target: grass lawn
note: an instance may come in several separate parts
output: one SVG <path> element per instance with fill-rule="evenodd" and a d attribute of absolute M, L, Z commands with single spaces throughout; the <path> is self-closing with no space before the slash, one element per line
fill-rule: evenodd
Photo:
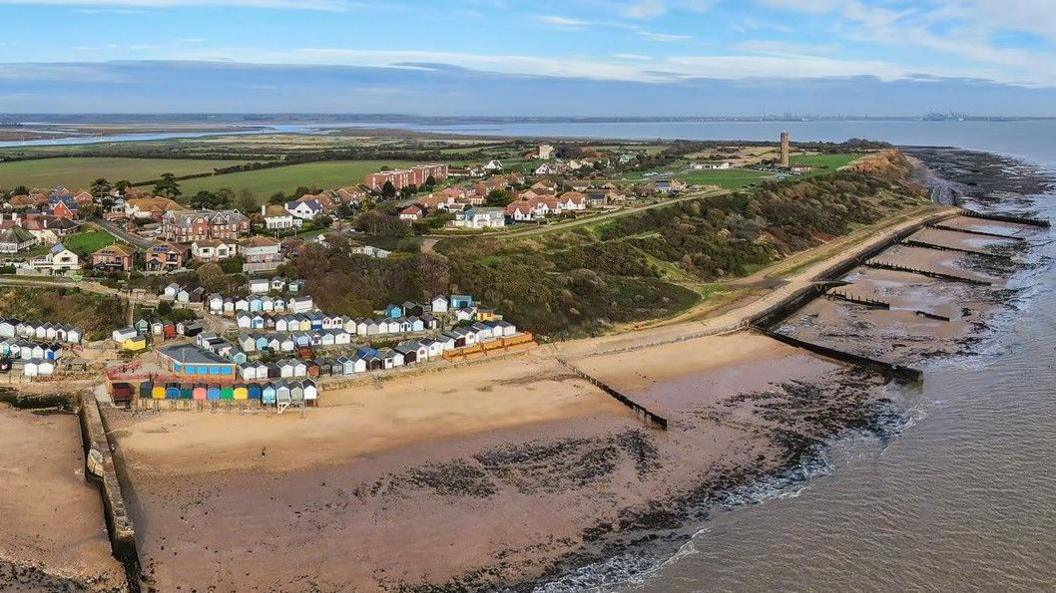
<path fill-rule="evenodd" d="M 861 157 L 863 155 L 851 153 L 834 154 L 800 155 L 791 157 L 791 165 L 797 165 L 810 166 L 816 169 L 820 169 L 832 171 L 844 166 Z"/>
<path fill-rule="evenodd" d="M 366 175 L 379 170 L 383 166 L 394 168 L 412 166 L 417 163 L 394 161 L 334 161 L 309 163 L 188 180 L 179 183 L 184 196 L 192 196 L 201 190 L 216 191 L 222 188 L 228 188 L 238 192 L 248 189 L 261 203 L 276 192 L 291 193 L 300 186 L 316 186 L 322 189 L 331 189 L 363 183 Z"/>
<path fill-rule="evenodd" d="M 167 172 L 178 176 L 211 172 L 216 168 L 237 165 L 240 161 L 208 160 L 159 159 L 70 157 L 0 163 L 0 188 L 10 188 L 22 185 L 33 188 L 49 188 L 61 185 L 71 189 L 87 189 L 91 182 L 100 177 L 113 182 L 124 179 L 134 183 L 155 179 Z"/>
<path fill-rule="evenodd" d="M 115 238 L 104 231 L 92 229 L 77 233 L 65 238 L 61 243 L 67 248 L 81 256 L 82 258 L 102 248 L 110 245 L 116 242 Z"/>
<path fill-rule="evenodd" d="M 727 189 L 738 189 L 771 177 L 770 173 L 760 171 L 741 169 L 729 169 L 725 170 L 692 170 L 674 175 L 679 179 L 691 185 L 715 185 Z"/>

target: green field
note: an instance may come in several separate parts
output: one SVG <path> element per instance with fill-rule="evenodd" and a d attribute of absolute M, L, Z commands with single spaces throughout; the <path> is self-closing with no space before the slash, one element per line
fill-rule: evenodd
<path fill-rule="evenodd" d="M 394 168 L 411 166 L 418 163 L 395 161 L 331 161 L 295 165 L 188 180 L 180 183 L 181 190 L 184 195 L 191 196 L 202 190 L 211 191 L 227 188 L 237 192 L 247 190 L 254 194 L 260 202 L 277 192 L 291 193 L 300 186 L 310 187 L 315 186 L 321 189 L 333 189 L 363 183 L 366 175 L 379 170 L 383 166 Z"/>
<path fill-rule="evenodd" d="M 738 189 L 771 177 L 772 174 L 761 171 L 742 169 L 730 169 L 726 170 L 694 170 L 674 175 L 679 179 L 691 185 L 713 185 L 728 189 Z"/>
<path fill-rule="evenodd" d="M 82 258 L 91 253 L 116 242 L 113 236 L 101 230 L 90 229 L 83 232 L 76 233 L 65 238 L 62 243 L 66 248 L 78 254 Z"/>
<path fill-rule="evenodd" d="M 240 161 L 207 160 L 155 159 L 71 157 L 64 157 L 0 163 L 0 188 L 11 188 L 22 185 L 32 188 L 50 188 L 61 185 L 71 189 L 87 189 L 91 182 L 101 177 L 113 182 L 127 180 L 133 183 L 155 179 L 167 172 L 179 176 L 202 173 L 210 173 L 216 168 L 238 165 Z"/>
<path fill-rule="evenodd" d="M 841 153 L 837 154 L 829 154 L 807 155 L 791 156 L 791 165 L 810 166 L 818 169 L 831 170 L 835 170 L 846 165 L 863 156 L 859 154 L 847 153 Z"/>

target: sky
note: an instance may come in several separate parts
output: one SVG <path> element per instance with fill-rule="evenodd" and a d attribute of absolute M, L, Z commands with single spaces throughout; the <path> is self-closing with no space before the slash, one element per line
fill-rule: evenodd
<path fill-rule="evenodd" d="M 817 115 L 919 115 L 929 111 L 957 111 L 980 115 L 1056 115 L 1056 2 L 1047 0 L 504 0 L 0 0 L 0 112 L 377 112 L 428 115 L 676 115 L 718 116 L 794 113 Z"/>

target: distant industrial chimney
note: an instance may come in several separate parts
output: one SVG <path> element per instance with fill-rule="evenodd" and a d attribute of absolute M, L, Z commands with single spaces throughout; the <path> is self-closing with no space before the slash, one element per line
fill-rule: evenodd
<path fill-rule="evenodd" d="M 780 166 L 786 169 L 790 168 L 790 136 L 789 132 L 785 131 L 780 133 Z"/>

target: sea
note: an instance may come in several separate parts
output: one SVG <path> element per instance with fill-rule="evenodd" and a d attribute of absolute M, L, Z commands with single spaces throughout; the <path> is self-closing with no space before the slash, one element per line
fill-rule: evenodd
<path fill-rule="evenodd" d="M 908 422 L 895 436 L 851 435 L 831 443 L 823 464 L 808 480 L 759 492 L 727 510 L 717 511 L 675 555 L 656 565 L 640 566 L 622 582 L 594 585 L 590 590 L 645 593 L 876 592 L 1056 592 L 1056 267 L 1049 264 L 1056 255 L 1056 244 L 1045 236 L 1032 251 L 1033 266 L 1012 281 L 1021 289 L 1009 309 L 991 323 L 975 354 L 923 362 L 924 382 L 898 391 L 895 398 L 907 411 Z M 883 140 L 901 145 L 948 146 L 987 151 L 1014 157 L 1056 173 L 1056 121 L 829 121 L 821 122 L 653 123 L 570 123 L 434 126 L 417 126 L 420 131 L 508 136 L 650 139 L 720 139 L 775 140 L 786 129 L 795 140 L 840 141 L 852 138 Z M 1040 196 L 1034 202 L 1039 217 L 1056 220 L 1056 196 Z"/>

